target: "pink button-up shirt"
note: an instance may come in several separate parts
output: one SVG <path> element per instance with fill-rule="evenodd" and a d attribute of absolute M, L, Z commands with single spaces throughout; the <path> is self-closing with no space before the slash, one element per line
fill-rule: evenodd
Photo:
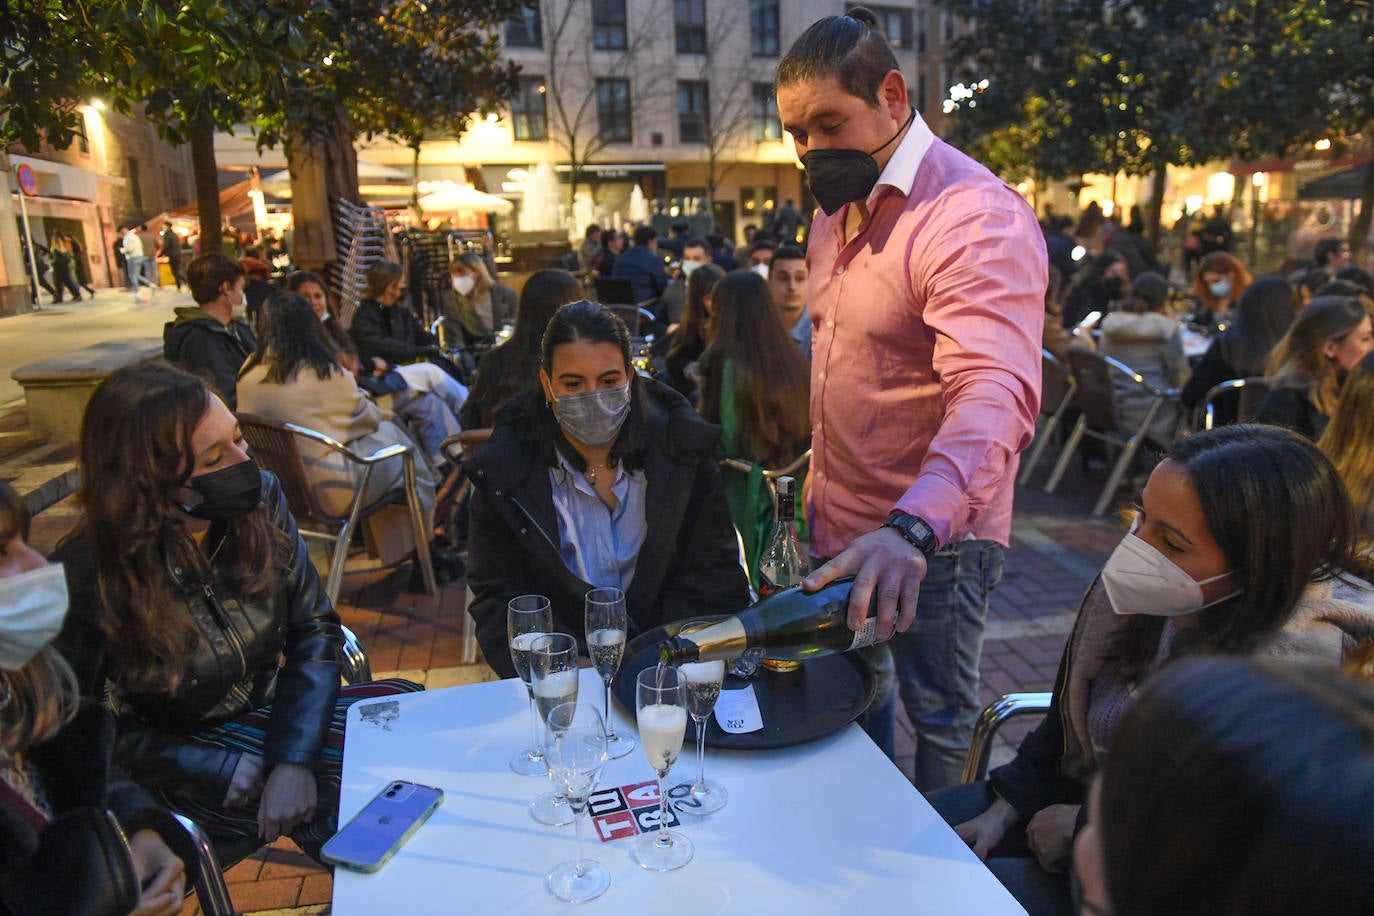
<path fill-rule="evenodd" d="M 849 204 L 830 217 L 818 212 L 810 234 L 808 302 L 814 326 L 811 386 L 812 457 L 810 485 L 811 549 L 814 556 L 835 556 L 859 535 L 877 528 L 894 508 L 917 515 L 931 524 L 942 545 L 971 536 L 1008 544 L 1018 453 L 1031 442 L 1040 399 L 1041 351 L 1047 259 L 1042 233 L 1026 201 L 982 166 L 935 137 L 918 115 L 884 171 L 868 205 L 869 215 L 847 244 L 842 236 Z"/>

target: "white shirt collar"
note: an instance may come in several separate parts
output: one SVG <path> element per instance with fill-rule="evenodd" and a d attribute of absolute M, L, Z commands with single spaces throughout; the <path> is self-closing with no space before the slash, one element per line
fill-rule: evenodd
<path fill-rule="evenodd" d="M 871 204 L 882 186 L 886 185 L 894 188 L 904 195 L 909 195 L 919 167 L 934 140 L 933 133 L 917 111 L 909 128 L 881 173 L 878 181 L 866 202 Z"/>

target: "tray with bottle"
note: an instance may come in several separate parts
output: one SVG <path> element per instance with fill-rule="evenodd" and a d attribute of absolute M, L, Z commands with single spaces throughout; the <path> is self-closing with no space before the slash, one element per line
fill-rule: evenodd
<path fill-rule="evenodd" d="M 805 743 L 834 732 L 858 718 L 873 701 L 875 689 L 874 671 L 860 653 L 851 652 L 826 655 L 803 661 L 796 671 L 775 671 L 761 664 L 753 675 L 743 679 L 727 672 L 718 708 L 728 692 L 752 687 L 762 719 L 761 730 L 733 734 L 722 729 L 714 714 L 708 719 L 705 740 L 708 746 L 732 749 L 768 749 Z M 618 703 L 633 718 L 635 710 L 635 680 L 641 670 L 659 663 L 659 644 L 676 633 L 677 624 L 668 624 L 638 635 L 626 646 L 626 657 L 611 689 Z M 694 733 L 694 726 L 689 725 L 689 735 Z"/>

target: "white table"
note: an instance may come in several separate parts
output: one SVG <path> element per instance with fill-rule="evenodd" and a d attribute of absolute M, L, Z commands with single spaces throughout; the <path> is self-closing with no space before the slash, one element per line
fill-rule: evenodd
<path fill-rule="evenodd" d="M 601 898 L 579 906 L 591 912 L 640 914 L 809 913 L 992 914 L 1024 914 L 1024 911 L 855 724 L 836 733 L 805 745 L 769 751 L 707 751 L 707 774 L 730 792 L 727 807 L 710 817 L 685 820 L 681 829 L 695 845 L 695 857 L 686 867 L 664 875 L 643 870 L 633 861 L 630 838 L 601 843 L 584 818 L 584 851 L 611 870 L 612 886 Z M 369 876 L 336 869 L 332 901 L 335 915 L 565 913 L 572 907 L 548 895 L 543 878 L 551 866 L 574 857 L 574 827 L 547 828 L 530 818 L 528 802 L 551 787 L 550 780 L 514 775 L 507 765 L 512 752 L 530 742 L 531 726 L 525 687 L 515 679 L 400 696 L 398 717 L 384 727 L 360 717 L 361 702 L 349 711 L 340 822 L 352 816 L 390 780 L 407 779 L 444 788 L 445 802 L 383 869 Z M 639 749 L 606 765 L 601 786 L 619 786 L 655 778 Z M 601 703 L 601 682 L 592 670 L 582 671 L 581 701 Z M 668 785 L 694 773 L 694 750 L 686 743 Z M 634 729 L 624 716 L 614 713 L 617 728 Z"/>

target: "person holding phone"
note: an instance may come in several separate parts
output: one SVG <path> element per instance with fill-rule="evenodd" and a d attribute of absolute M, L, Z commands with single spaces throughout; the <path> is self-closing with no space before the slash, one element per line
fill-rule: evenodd
<path fill-rule="evenodd" d="M 83 696 L 95 701 L 107 699 L 118 714 L 114 760 L 143 786 L 160 794 L 170 807 L 197 820 L 230 860 L 287 834 L 312 857 L 335 830 L 344 715 L 350 702 L 361 697 L 421 689 L 405 681 L 384 681 L 340 691 L 340 621 L 316 573 L 276 478 L 254 462 L 233 414 L 200 378 L 168 365 L 125 368 L 107 378 L 93 394 L 82 422 L 80 454 L 82 521 L 59 546 L 73 605 L 57 643 L 76 671 Z"/>

